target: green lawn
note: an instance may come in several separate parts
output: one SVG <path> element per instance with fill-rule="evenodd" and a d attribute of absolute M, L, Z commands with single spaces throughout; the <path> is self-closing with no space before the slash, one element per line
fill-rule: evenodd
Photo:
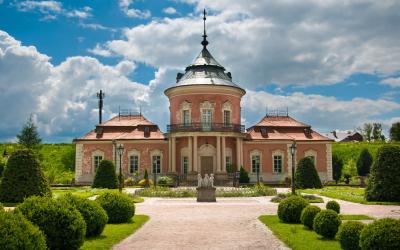
<path fill-rule="evenodd" d="M 301 192 L 311 194 L 317 194 L 332 198 L 339 199 L 352 202 L 363 204 L 374 205 L 400 205 L 400 202 L 380 202 L 366 201 L 364 198 L 364 188 L 352 187 L 332 187 L 328 186 L 321 189 L 309 189 L 301 190 Z"/>
<path fill-rule="evenodd" d="M 86 239 L 80 250 L 86 250 L 84 249 L 90 250 L 94 249 L 99 250 L 107 250 L 112 248 L 112 246 L 116 244 L 135 232 L 138 229 L 149 220 L 149 217 L 145 215 L 135 215 L 131 221 L 127 223 L 117 224 L 107 224 L 103 232 L 100 236 L 95 237 Z"/>
<path fill-rule="evenodd" d="M 339 216 L 341 220 L 374 220 L 374 218 L 366 215 L 348 215 L 340 214 Z"/>
<path fill-rule="evenodd" d="M 324 239 L 313 231 L 307 229 L 301 224 L 288 224 L 280 222 L 278 216 L 274 215 L 265 215 L 259 217 L 260 221 L 266 225 L 274 234 L 288 246 L 294 250 L 318 250 L 322 249 L 327 250 L 340 250 L 341 248 L 339 242 L 335 240 Z"/>

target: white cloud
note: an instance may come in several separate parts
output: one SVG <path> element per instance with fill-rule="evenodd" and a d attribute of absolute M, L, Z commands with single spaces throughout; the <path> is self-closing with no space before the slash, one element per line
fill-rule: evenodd
<path fill-rule="evenodd" d="M 92 54 L 104 57 L 108 57 L 112 56 L 112 53 L 108 50 L 103 48 L 100 44 L 96 44 L 96 46 L 92 49 L 88 49 L 88 52 L 92 53 Z"/>
<path fill-rule="evenodd" d="M 387 78 L 381 81 L 380 83 L 384 85 L 389 85 L 389 86 L 394 88 L 399 87 L 400 87 L 400 77 L 396 77 L 398 78 Z"/>
<path fill-rule="evenodd" d="M 397 11 L 400 7 L 400 1 L 318 1 L 314 0 L 298 1 L 257 1 L 223 0 L 219 1 L 204 0 L 202 1 L 193 1 L 198 12 L 196 16 L 191 15 L 181 18 L 154 20 L 149 23 L 124 30 L 122 38 L 110 41 L 105 44 L 109 50 L 128 59 L 149 64 L 156 68 L 161 67 L 182 69 L 191 62 L 187 58 L 200 49 L 202 26 L 200 10 L 205 6 L 212 14 L 207 19 L 207 27 L 209 48 L 216 58 L 233 73 L 234 80 L 243 86 L 250 88 L 260 87 L 273 82 L 279 85 L 311 85 L 334 84 L 343 80 L 356 73 L 376 74 L 381 76 L 392 75 L 400 69 L 400 48 L 398 44 L 400 32 L 396 32 L 400 17 Z"/>
<path fill-rule="evenodd" d="M 73 10 L 71 11 L 67 11 L 65 15 L 68 17 L 77 17 L 81 19 L 85 19 L 92 16 L 91 13 L 87 12 L 88 11 Z"/>
<path fill-rule="evenodd" d="M 168 8 L 164 8 L 163 11 L 164 13 L 172 15 L 177 13 L 177 10 L 175 8 L 171 7 L 166 7 Z"/>
<path fill-rule="evenodd" d="M 133 8 L 129 8 L 133 6 L 133 0 L 119 0 L 119 6 L 124 13 L 129 17 L 144 19 L 151 17 L 151 12 L 148 10 L 141 10 Z"/>
<path fill-rule="evenodd" d="M 15 3 L 17 10 L 25 12 L 38 12 L 45 15 L 39 20 L 46 21 L 50 21 L 56 19 L 58 15 L 63 15 L 67 17 L 73 17 L 81 19 L 85 19 L 90 17 L 93 15 L 90 13 L 93 9 L 85 5 L 81 10 L 74 9 L 70 10 L 68 9 L 64 9 L 62 3 L 58 1 L 52 1 L 54 0 L 46 1 L 33 1 L 29 0 L 27 1 L 20 1 Z"/>
<path fill-rule="evenodd" d="M 86 23 L 80 22 L 79 25 L 80 27 L 88 29 L 97 30 L 105 30 L 113 32 L 116 32 L 117 30 L 117 29 L 109 27 L 107 27 L 103 25 L 96 23 Z"/>

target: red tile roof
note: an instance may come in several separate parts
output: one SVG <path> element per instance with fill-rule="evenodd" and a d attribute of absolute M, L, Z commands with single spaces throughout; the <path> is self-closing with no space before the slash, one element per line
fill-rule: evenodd
<path fill-rule="evenodd" d="M 262 120 L 255 125 L 253 126 L 259 126 L 278 127 L 309 127 L 311 126 L 304 123 L 298 121 L 289 116 L 265 116 Z"/>

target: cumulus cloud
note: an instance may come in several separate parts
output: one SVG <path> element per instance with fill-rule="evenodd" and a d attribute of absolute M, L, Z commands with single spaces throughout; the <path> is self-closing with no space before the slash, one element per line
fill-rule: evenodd
<path fill-rule="evenodd" d="M 381 81 L 380 83 L 384 85 L 389 85 L 389 86 L 394 88 L 399 87 L 400 87 L 400 77 L 396 77 L 398 78 L 387 78 Z"/>
<path fill-rule="evenodd" d="M 92 10 L 90 7 L 86 6 L 80 10 L 76 9 L 71 9 L 73 10 L 63 8 L 62 2 L 52 0 L 46 1 L 33 1 L 30 0 L 26 1 L 20 1 L 15 3 L 17 10 L 25 12 L 37 12 L 45 15 L 39 20 L 50 21 L 56 19 L 58 15 L 63 15 L 67 17 L 75 17 L 81 19 L 85 19 L 92 16 L 91 12 Z"/>
<path fill-rule="evenodd" d="M 133 2 L 133 0 L 119 0 L 119 6 L 124 13 L 129 17 L 144 19 L 151 17 L 151 12 L 148 10 L 143 10 L 132 8 Z"/>
<path fill-rule="evenodd" d="M 400 32 L 392 32 L 398 29 L 397 25 L 400 21 L 397 11 L 400 7 L 400 1 L 318 1 L 314 0 L 298 1 L 256 1 L 224 0 L 218 1 L 210 0 L 188 1 L 194 4 L 198 14 L 179 18 L 166 18 L 124 30 L 122 38 L 109 41 L 105 45 L 109 50 L 125 58 L 149 64 L 155 67 L 184 68 L 188 63 L 187 58 L 192 56 L 193 51 L 199 50 L 202 30 L 201 9 L 205 7 L 212 13 L 207 19 L 207 29 L 210 43 L 209 48 L 216 58 L 232 72 L 235 80 L 246 87 L 253 88 L 272 83 L 280 85 L 312 85 L 335 84 L 356 73 L 378 74 L 384 76 L 396 73 L 400 67 L 400 50 L 398 44 Z"/>
<path fill-rule="evenodd" d="M 175 8 L 171 7 L 166 7 L 168 8 L 164 8 L 163 11 L 164 13 L 172 15 L 172 14 L 176 14 L 177 12 L 177 10 Z"/>

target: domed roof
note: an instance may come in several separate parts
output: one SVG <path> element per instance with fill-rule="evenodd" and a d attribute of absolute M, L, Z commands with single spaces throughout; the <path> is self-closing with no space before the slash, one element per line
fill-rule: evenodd
<path fill-rule="evenodd" d="M 202 44 L 203 48 L 199 54 L 190 65 L 186 66 L 185 73 L 178 73 L 176 79 L 176 86 L 193 85 L 222 85 L 235 87 L 240 88 L 238 85 L 232 82 L 232 76 L 230 72 L 225 72 L 225 68 L 214 59 L 210 52 L 206 48 L 208 44 L 207 37 L 205 29 L 205 22 L 204 24 L 204 31 Z M 205 15 L 206 13 L 204 12 L 203 20 L 206 21 Z"/>

